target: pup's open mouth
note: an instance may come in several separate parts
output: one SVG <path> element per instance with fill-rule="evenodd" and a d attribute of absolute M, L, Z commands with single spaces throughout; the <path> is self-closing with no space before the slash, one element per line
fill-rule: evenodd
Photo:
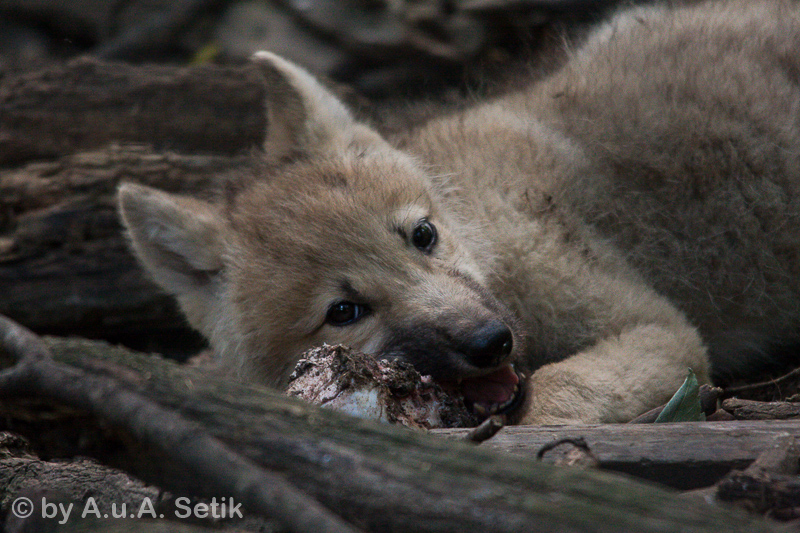
<path fill-rule="evenodd" d="M 465 404 L 478 418 L 483 419 L 495 414 L 506 414 L 514 411 L 524 402 L 524 386 L 519 374 L 515 371 L 514 366 L 510 364 L 490 373 L 449 382 L 439 382 L 440 386 L 447 391 L 462 394 Z"/>

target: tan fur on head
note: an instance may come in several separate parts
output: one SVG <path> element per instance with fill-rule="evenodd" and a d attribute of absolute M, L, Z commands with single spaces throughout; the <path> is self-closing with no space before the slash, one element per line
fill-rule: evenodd
<path fill-rule="evenodd" d="M 611 19 L 556 73 L 543 82 L 456 115 L 440 118 L 405 136 L 402 151 L 353 118 L 345 106 L 306 71 L 268 52 L 253 57 L 267 84 L 269 118 L 264 167 L 222 207 L 130 184 L 120 188 L 120 209 L 137 256 L 159 284 L 177 297 L 191 322 L 207 336 L 222 359 L 248 376 L 280 386 L 303 350 L 326 341 L 408 361 L 438 380 L 471 385 L 478 401 L 500 405 L 515 381 L 506 366 L 513 358 L 530 369 L 526 423 L 621 422 L 666 401 L 691 366 L 701 382 L 710 379 L 706 343 L 722 362 L 737 350 L 735 338 L 800 341 L 800 101 L 796 72 L 800 72 L 800 22 L 795 1 L 706 2 L 687 8 L 638 8 Z"/>

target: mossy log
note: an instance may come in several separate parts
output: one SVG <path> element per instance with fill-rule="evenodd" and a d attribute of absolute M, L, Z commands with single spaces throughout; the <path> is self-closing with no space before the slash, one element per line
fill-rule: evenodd
<path fill-rule="evenodd" d="M 496 532 L 527 531 L 773 531 L 777 526 L 732 510 L 681 499 L 674 493 L 609 473 L 553 466 L 525 458 L 394 426 L 354 418 L 303 403 L 273 391 L 244 384 L 161 359 L 102 344 L 51 338 L 46 345 L 8 320 L 0 322 L 5 369 L 0 374 L 0 428 L 21 433 L 45 456 L 88 455 L 175 493 L 207 497 L 228 497 L 242 502 L 248 513 L 271 516 L 293 531 L 479 531 Z"/>

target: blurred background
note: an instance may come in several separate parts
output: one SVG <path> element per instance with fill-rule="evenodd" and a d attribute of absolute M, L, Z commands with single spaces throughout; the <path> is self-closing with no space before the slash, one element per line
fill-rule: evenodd
<path fill-rule="evenodd" d="M 26 69 L 84 54 L 107 60 L 180 64 L 241 63 L 255 50 L 269 49 L 309 68 L 315 73 L 349 85 L 359 92 L 372 97 L 412 96 L 478 80 L 492 70 L 504 69 L 509 61 L 526 59 L 558 45 L 565 36 L 579 31 L 622 2 L 615 0 L 0 0 L 0 71 Z"/>

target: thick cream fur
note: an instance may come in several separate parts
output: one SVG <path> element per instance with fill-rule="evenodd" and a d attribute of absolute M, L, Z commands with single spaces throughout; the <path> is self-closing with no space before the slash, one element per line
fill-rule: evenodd
<path fill-rule="evenodd" d="M 529 380 L 526 423 L 623 422 L 667 400 L 691 367 L 702 382 L 709 379 L 708 349 L 728 334 L 796 340 L 800 337 L 800 11 L 793 1 L 730 0 L 679 8 L 639 8 L 616 15 L 573 53 L 563 68 L 539 83 L 404 134 L 401 147 L 354 120 L 344 106 L 302 69 L 268 53 L 256 57 L 272 86 L 266 166 L 228 205 L 201 207 L 150 189 L 124 188 L 120 200 L 135 250 L 156 280 L 178 296 L 194 325 L 209 337 L 223 359 L 247 374 L 277 385 L 284 379 L 303 350 L 321 342 L 340 342 L 374 352 L 409 321 L 436 324 L 482 320 L 487 311 L 453 273 L 473 280 L 511 310 L 519 337 L 520 363 L 535 370 Z M 342 295 L 344 279 L 375 303 L 375 315 L 346 329 L 324 326 L 326 307 Z M 440 241 L 434 254 L 426 257 L 403 245 L 401 237 L 423 215 L 436 223 Z M 196 277 L 197 261 L 169 259 L 182 250 L 200 261 L 210 278 Z"/>

